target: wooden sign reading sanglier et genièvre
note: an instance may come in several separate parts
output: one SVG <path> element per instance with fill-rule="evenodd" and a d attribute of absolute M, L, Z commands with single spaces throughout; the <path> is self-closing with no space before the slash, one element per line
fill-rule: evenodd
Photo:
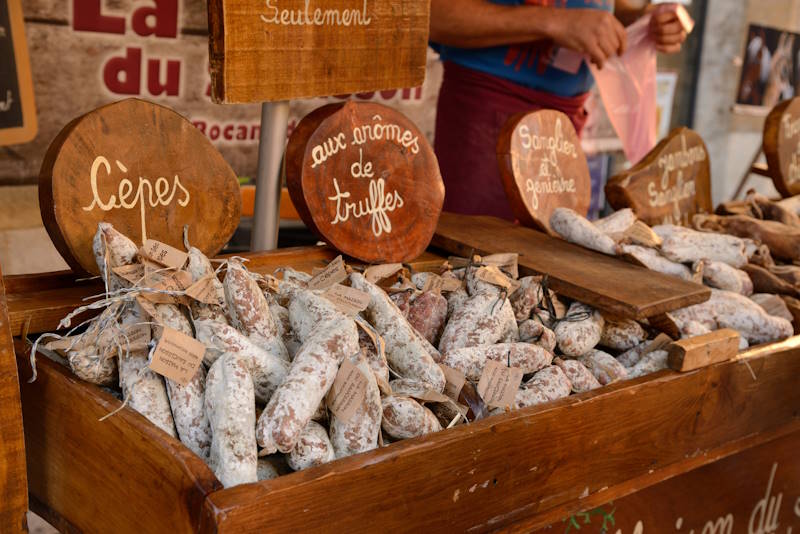
<path fill-rule="evenodd" d="M 776 188 L 783 197 L 787 197 L 800 194 L 800 97 L 796 97 L 778 104 L 768 115 L 764 125 L 763 142 L 763 150 L 767 159 L 769 170 Z"/>
<path fill-rule="evenodd" d="M 99 108 L 72 121 L 56 137 L 45 154 L 39 181 L 40 208 L 45 226 L 55 246 L 70 266 L 76 271 L 98 273 L 91 242 L 100 221 L 107 222 L 140 245 L 151 238 L 183 250 L 183 227 L 188 224 L 188 242 L 208 255 L 216 254 L 228 241 L 237 227 L 241 210 L 241 198 L 235 173 L 206 137 L 187 120 L 170 109 L 137 99 L 128 99 Z"/>
<path fill-rule="evenodd" d="M 571 122 L 565 114 L 552 110 L 543 110 L 530 113 L 521 113 L 514 116 L 507 122 L 500 134 L 497 146 L 497 157 L 503 184 L 514 214 L 524 225 L 549 231 L 549 220 L 554 208 L 568 207 L 583 215 L 587 215 L 591 198 L 591 189 L 589 169 L 577 135 Z"/>
<path fill-rule="evenodd" d="M 210 62 L 212 97 L 216 102 L 227 103 L 270 101 L 420 86 L 424 80 L 429 26 L 429 0 L 209 0 Z"/>
<path fill-rule="evenodd" d="M 615 210 L 631 207 L 640 220 L 649 225 L 672 224 L 688 226 L 693 215 L 712 212 L 709 156 L 703 140 L 696 132 L 684 127 L 675 129 L 638 163 L 628 170 L 609 179 L 604 191 L 609 203 Z"/>
<path fill-rule="evenodd" d="M 377 104 L 349 102 L 324 106 L 307 115 L 297 126 L 288 143 L 285 159 L 286 181 L 292 201 L 304 222 L 323 239 L 345 254 L 370 263 L 405 262 L 417 257 L 424 251 L 433 236 L 444 200 L 444 187 L 433 151 L 425 137 L 409 119 L 393 109 Z"/>

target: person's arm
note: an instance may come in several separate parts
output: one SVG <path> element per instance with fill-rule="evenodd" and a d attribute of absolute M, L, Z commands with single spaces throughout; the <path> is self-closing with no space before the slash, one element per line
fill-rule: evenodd
<path fill-rule="evenodd" d="M 657 5 L 652 5 L 646 0 L 616 0 L 615 7 L 615 16 L 626 26 L 634 22 L 645 13 L 651 11 L 650 34 L 655 43 L 658 51 L 664 53 L 676 53 L 680 51 L 682 44 L 686 39 L 687 35 L 675 12 L 670 10 L 659 9 Z"/>
<path fill-rule="evenodd" d="M 513 44 L 550 39 L 556 44 L 588 55 L 593 62 L 601 66 L 607 57 L 624 52 L 626 38 L 623 26 L 609 12 L 592 9 L 564 9 L 526 5 L 512 6 L 495 4 L 487 0 L 431 0 L 431 17 L 430 40 L 443 45 L 464 48 L 479 48 Z"/>

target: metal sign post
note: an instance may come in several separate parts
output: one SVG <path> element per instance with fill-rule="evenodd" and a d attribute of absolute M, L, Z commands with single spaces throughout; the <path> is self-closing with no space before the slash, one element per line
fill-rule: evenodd
<path fill-rule="evenodd" d="M 254 216 L 251 240 L 251 251 L 271 250 L 277 248 L 280 200 L 281 196 L 280 168 L 286 142 L 289 107 L 289 101 L 262 103 L 258 167 L 255 193 Z"/>

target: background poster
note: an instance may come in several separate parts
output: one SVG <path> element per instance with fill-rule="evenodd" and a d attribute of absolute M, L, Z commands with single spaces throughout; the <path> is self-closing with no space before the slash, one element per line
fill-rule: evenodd
<path fill-rule="evenodd" d="M 760 106 L 772 108 L 780 101 L 794 97 L 800 88 L 800 40 L 797 33 L 766 26 L 750 25 L 748 29 L 736 102 L 743 105 Z"/>

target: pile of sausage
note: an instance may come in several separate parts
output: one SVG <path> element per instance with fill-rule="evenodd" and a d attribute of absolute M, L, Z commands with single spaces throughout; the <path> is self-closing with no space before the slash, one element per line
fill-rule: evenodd
<path fill-rule="evenodd" d="M 591 222 L 573 211 L 565 208 L 557 208 L 551 218 L 551 228 L 564 239 L 590 249 L 612 255 L 618 255 L 647 268 L 684 279 L 702 283 L 711 288 L 711 296 L 708 301 L 671 312 L 667 316 L 685 339 L 723 328 L 732 328 L 741 334 L 740 347 L 780 340 L 793 335 L 794 313 L 800 312 L 800 267 L 792 262 L 800 261 L 800 217 L 784 203 L 771 201 L 752 192 L 746 201 L 720 206 L 717 212 L 737 214 L 717 215 L 695 215 L 693 219 L 695 229 L 665 224 L 649 228 L 629 209 L 620 210 L 603 219 Z M 635 224 L 637 231 L 631 232 Z"/>
<path fill-rule="evenodd" d="M 667 352 L 653 345 L 647 330 L 635 322 L 610 318 L 579 302 L 562 303 L 541 277 L 526 276 L 515 281 L 516 273 L 505 273 L 475 257 L 456 270 L 446 263 L 436 272 L 402 273 L 374 282 L 353 268 L 342 283 L 365 294 L 368 305 L 358 314 L 342 311 L 311 283 L 312 276 L 286 267 L 273 277 L 249 272 L 241 260 L 228 259 L 220 277 L 200 250 L 190 248 L 181 272 L 194 283 L 208 279 L 219 299 L 211 302 L 182 297 L 174 302 L 150 303 L 134 297 L 147 286 L 147 279 L 133 282 L 119 275 L 120 268 L 134 268 L 145 261 L 134 243 L 105 222 L 100 224 L 95 242 L 96 258 L 109 292 L 108 305 L 65 352 L 70 367 L 80 378 L 104 386 L 118 386 L 126 403 L 203 458 L 226 487 L 277 476 L 369 450 L 397 440 L 416 437 L 497 413 L 543 403 L 666 367 Z M 149 368 L 152 352 L 166 326 L 206 345 L 202 364 L 186 386 L 160 376 Z M 520 370 L 523 378 L 510 405 L 487 407 L 476 388 L 490 359 Z M 344 420 L 330 411 L 330 389 L 346 359 L 365 377 L 363 399 L 352 414 Z M 124 333 L 148 324 L 153 334 L 149 344 L 134 346 Z M 457 391 L 448 391 L 447 371 L 464 380 Z"/>

